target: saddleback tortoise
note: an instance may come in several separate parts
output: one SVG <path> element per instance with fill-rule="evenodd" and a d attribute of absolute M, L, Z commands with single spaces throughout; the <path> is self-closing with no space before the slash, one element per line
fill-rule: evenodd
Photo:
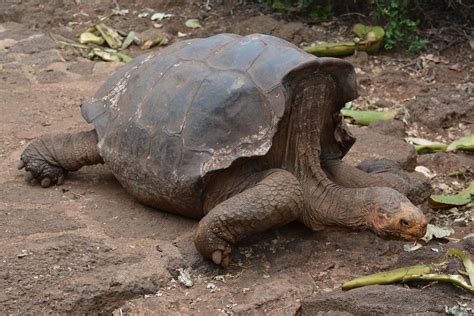
<path fill-rule="evenodd" d="M 297 220 L 314 230 L 333 225 L 372 230 L 380 236 L 408 239 L 416 239 L 424 235 L 427 223 L 424 214 L 409 201 L 418 199 L 419 193 L 402 171 L 386 172 L 384 163 L 371 174 L 340 161 L 354 142 L 339 113 L 341 106 L 357 97 L 355 73 L 352 65 L 340 59 L 315 57 L 278 38 L 265 35 L 240 36 L 231 34 L 221 34 L 207 38 L 182 41 L 157 52 L 139 57 L 119 70 L 99 90 L 91 101 L 82 105 L 82 115 L 96 129 L 72 134 L 45 135 L 33 141 L 22 154 L 19 168 L 25 167 L 43 187 L 62 183 L 67 172 L 77 170 L 85 165 L 105 163 L 125 189 L 141 203 L 169 212 L 200 219 L 194 242 L 199 253 L 224 267 L 229 263 L 232 246 L 242 238 Z"/>

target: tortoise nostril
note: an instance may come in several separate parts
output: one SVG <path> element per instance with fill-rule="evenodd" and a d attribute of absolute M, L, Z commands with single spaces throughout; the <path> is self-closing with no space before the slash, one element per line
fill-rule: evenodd
<path fill-rule="evenodd" d="M 407 220 L 403 219 L 400 220 L 400 225 L 403 227 L 410 227 L 409 222 Z"/>

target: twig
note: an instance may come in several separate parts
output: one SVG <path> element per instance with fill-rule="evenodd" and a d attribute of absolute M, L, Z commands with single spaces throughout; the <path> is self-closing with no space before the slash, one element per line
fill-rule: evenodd
<path fill-rule="evenodd" d="M 406 68 L 417 65 L 418 61 L 419 60 L 415 60 L 415 61 L 408 64 L 404 65 L 398 68 L 401 69 Z"/>
<path fill-rule="evenodd" d="M 337 16 L 340 17 L 355 15 L 360 16 L 365 18 L 368 17 L 364 14 L 356 12 L 348 12 L 350 13 L 347 13 Z"/>

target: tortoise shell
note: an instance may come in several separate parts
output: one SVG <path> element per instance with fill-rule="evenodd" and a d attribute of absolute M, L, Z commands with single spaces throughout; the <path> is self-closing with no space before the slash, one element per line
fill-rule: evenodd
<path fill-rule="evenodd" d="M 143 203 L 159 208 L 192 217 L 202 217 L 200 203 L 203 187 L 202 182 L 206 174 L 227 168 L 239 158 L 265 155 L 269 150 L 288 101 L 288 94 L 282 80 L 291 72 L 302 67 L 318 67 L 321 60 L 278 38 L 259 34 L 244 37 L 232 34 L 221 34 L 212 37 L 179 42 L 157 52 L 136 58 L 120 70 L 99 89 L 92 101 L 82 105 L 82 114 L 87 121 L 94 124 L 99 138 L 99 153 L 122 185 Z"/>

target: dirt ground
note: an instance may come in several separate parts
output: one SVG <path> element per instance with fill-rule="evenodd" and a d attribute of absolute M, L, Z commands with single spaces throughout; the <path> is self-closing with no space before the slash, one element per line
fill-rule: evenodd
<path fill-rule="evenodd" d="M 458 208 L 457 216 L 431 210 L 425 202 L 421 207 L 434 223 L 451 225 L 456 231 L 451 239 L 432 240 L 417 251 L 407 252 L 403 247 L 407 242 L 382 240 L 372 233 L 330 229 L 316 233 L 296 223 L 248 239 L 238 245 L 229 269 L 223 270 L 202 259 L 193 246 L 192 239 L 197 222 L 143 206 L 127 195 L 105 166 L 86 167 L 69 175 L 63 185 L 45 189 L 25 183 L 24 174 L 15 168 L 21 152 L 32 139 L 46 133 L 79 131 L 90 128 L 80 115 L 79 105 L 94 95 L 96 89 L 122 64 L 91 61 L 82 57 L 79 49 L 58 46 L 55 40 L 73 40 L 88 27 L 99 22 L 97 16 L 110 13 L 115 4 L 97 0 L 93 7 L 85 1 L 7 1 L 0 4 L 0 307 L 2 314 L 82 313 L 123 315 L 174 314 L 270 314 L 275 315 L 358 314 L 443 314 L 446 308 L 464 304 L 473 309 L 472 296 L 455 286 L 444 284 L 412 284 L 368 287 L 343 292 L 340 285 L 353 277 L 418 263 L 438 261 L 449 248 L 458 248 L 472 254 L 474 250 L 474 237 L 463 238 L 474 232 L 473 204 Z M 458 191 L 474 179 L 474 156 L 466 153 L 441 153 L 416 156 L 415 150 L 402 139 L 407 135 L 449 142 L 474 131 L 474 51 L 467 42 L 442 49 L 432 47 L 415 59 L 396 53 L 371 56 L 362 53 L 348 58 L 356 67 L 361 97 L 353 103 L 355 108 L 386 108 L 400 110 L 396 122 L 380 123 L 364 128 L 352 127 L 359 140 L 345 160 L 355 164 L 367 158 L 391 158 L 410 170 L 421 164 L 437 174 L 431 181 L 435 193 L 450 193 Z M 253 5 L 240 6 L 213 4 L 209 11 L 202 2 L 183 1 L 178 4 L 168 1 L 144 2 L 139 6 L 117 1 L 130 12 L 124 16 L 113 16 L 104 22 L 125 31 L 135 30 L 141 34 L 166 34 L 172 42 L 179 41 L 178 32 L 188 33 L 187 37 L 198 37 L 224 32 L 247 34 L 259 32 L 282 37 L 298 45 L 319 40 L 331 40 L 350 37 L 350 24 L 346 21 L 312 24 L 301 21 L 284 21 Z M 153 11 L 175 14 L 156 28 L 150 19 L 137 17 L 147 6 Z M 191 30 L 183 25 L 187 18 L 200 18 L 203 29 Z M 188 270 L 194 285 L 186 288 L 178 279 L 181 270 Z M 145 52 L 134 47 L 126 52 L 132 57 Z M 462 171 L 462 177 L 447 176 L 454 171 Z"/>

